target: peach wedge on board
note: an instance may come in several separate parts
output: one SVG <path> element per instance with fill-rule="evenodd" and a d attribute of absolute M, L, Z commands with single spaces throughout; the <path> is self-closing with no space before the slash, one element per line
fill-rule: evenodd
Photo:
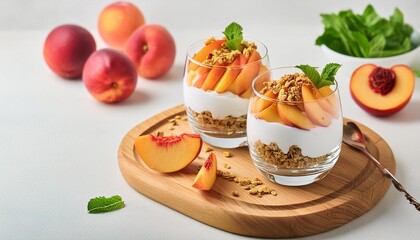
<path fill-rule="evenodd" d="M 150 134 L 139 136 L 135 139 L 135 150 L 148 167 L 157 171 L 165 173 L 174 172 L 182 169 L 194 160 L 200 153 L 202 146 L 202 138 L 197 134 L 190 134 L 184 133 L 180 135 L 164 136 Z"/>

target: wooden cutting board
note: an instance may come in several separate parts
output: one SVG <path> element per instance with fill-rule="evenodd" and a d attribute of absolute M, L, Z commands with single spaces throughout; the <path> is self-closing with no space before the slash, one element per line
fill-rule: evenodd
<path fill-rule="evenodd" d="M 140 135 L 162 131 L 167 135 L 186 132 L 191 133 L 192 131 L 187 121 L 184 106 L 180 105 L 163 112 L 137 125 L 126 134 L 119 147 L 118 156 L 120 170 L 129 185 L 145 196 L 201 222 L 219 229 L 245 236 L 280 238 L 307 236 L 323 232 L 340 226 L 364 214 L 377 204 L 389 188 L 390 183 L 363 154 L 343 144 L 341 154 L 337 163 L 330 173 L 320 181 L 303 187 L 290 187 L 278 185 L 269 181 L 255 168 L 246 147 L 228 150 L 212 147 L 218 159 L 218 169 L 234 173 L 239 177 L 259 177 L 265 185 L 277 191 L 277 197 L 269 194 L 260 197 L 251 194 L 237 183 L 218 177 L 211 191 L 202 191 L 191 187 L 192 183 L 198 171 L 198 166 L 202 164 L 209 154 L 206 150 L 208 146 L 205 142 L 198 158 L 184 169 L 178 172 L 166 174 L 160 173 L 148 168 L 136 153 L 134 147 L 134 138 Z M 394 175 L 396 166 L 392 151 L 386 142 L 372 130 L 359 123 L 358 124 L 367 137 L 368 148 Z M 170 120 L 176 116 L 180 116 L 175 127 Z M 232 157 L 225 157 L 223 153 L 227 151 Z M 232 191 L 238 192 L 239 196 L 233 196 Z M 225 168 L 227 164 L 231 169 Z"/>

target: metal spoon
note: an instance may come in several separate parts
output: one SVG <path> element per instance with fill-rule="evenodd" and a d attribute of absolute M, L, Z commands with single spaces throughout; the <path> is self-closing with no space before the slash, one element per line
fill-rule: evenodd
<path fill-rule="evenodd" d="M 368 156 L 371 161 L 376 165 L 386 177 L 390 179 L 396 189 L 404 193 L 406 198 L 410 203 L 410 204 L 414 205 L 417 210 L 420 211 L 420 205 L 413 196 L 408 193 L 397 179 L 392 175 L 390 171 L 383 166 L 375 157 L 370 154 L 366 147 L 366 141 L 364 136 L 362 132 L 357 125 L 353 122 L 349 122 L 343 126 L 343 142 L 361 151 Z"/>

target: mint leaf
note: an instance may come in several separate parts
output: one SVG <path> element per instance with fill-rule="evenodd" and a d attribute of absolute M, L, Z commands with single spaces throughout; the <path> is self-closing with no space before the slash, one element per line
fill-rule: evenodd
<path fill-rule="evenodd" d="M 335 81 L 335 76 L 338 70 L 341 66 L 340 64 L 334 63 L 330 63 L 326 65 L 322 71 L 321 76 L 321 81 L 316 85 L 318 89 L 324 86 L 333 85 Z"/>
<path fill-rule="evenodd" d="M 296 65 L 298 66 L 294 66 L 299 69 L 308 76 L 309 79 L 313 82 L 315 86 L 321 81 L 321 77 L 319 73 L 316 69 L 317 68 L 307 65 Z"/>
<path fill-rule="evenodd" d="M 112 211 L 117 210 L 122 208 L 126 205 L 125 204 L 121 197 L 117 195 L 115 195 L 108 198 L 102 196 L 90 199 L 90 200 L 87 207 L 89 213 L 100 213 Z"/>
<path fill-rule="evenodd" d="M 413 70 L 413 71 L 416 77 L 419 78 L 420 78 L 420 70 L 414 69 Z"/>
<path fill-rule="evenodd" d="M 243 31 L 242 27 L 238 24 L 236 22 L 232 22 L 232 23 L 228 25 L 223 33 L 225 36 L 227 40 L 227 41 L 225 44 L 225 46 L 232 50 L 238 50 L 242 51 L 241 47 L 242 49 L 241 43 L 243 39 L 242 31 Z"/>
<path fill-rule="evenodd" d="M 324 26 L 324 33 L 315 40 L 315 45 L 325 45 L 332 50 L 343 54 L 357 57 L 368 58 L 393 56 L 408 52 L 417 46 L 411 39 L 413 29 L 409 24 L 405 23 L 403 14 L 397 7 L 391 16 L 387 19 L 380 16 L 369 3 L 362 14 L 356 14 L 349 10 L 340 11 L 338 14 L 321 14 L 322 22 Z"/>
<path fill-rule="evenodd" d="M 323 69 L 321 74 L 317 71 L 315 67 L 308 65 L 298 65 L 294 67 L 301 69 L 303 73 L 305 73 L 317 88 L 320 88 L 324 86 L 333 85 L 335 80 L 335 76 L 338 70 L 341 66 L 340 64 L 334 63 L 328 63 Z"/>

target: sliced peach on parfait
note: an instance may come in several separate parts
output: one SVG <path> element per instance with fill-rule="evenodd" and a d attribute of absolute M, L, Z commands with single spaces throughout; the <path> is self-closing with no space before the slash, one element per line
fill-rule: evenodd
<path fill-rule="evenodd" d="M 281 117 L 280 116 L 277 109 L 277 103 L 272 103 L 271 105 L 260 112 L 259 111 L 256 115 L 257 118 L 262 119 L 268 122 L 280 123 L 281 124 L 285 125 L 285 123 Z"/>
<path fill-rule="evenodd" d="M 295 105 L 293 105 L 285 103 L 278 103 L 277 106 L 278 113 L 281 118 L 286 124 L 287 125 L 291 126 L 295 126 L 302 129 L 309 130 L 315 127 L 315 126 L 304 112 L 303 112 Z"/>
<path fill-rule="evenodd" d="M 204 83 L 209 73 L 210 72 L 206 72 L 200 76 L 194 83 L 193 86 L 197 88 L 202 88 L 202 86 Z"/>
<path fill-rule="evenodd" d="M 215 88 L 213 89 L 218 93 L 224 93 L 240 73 L 242 69 L 240 67 L 245 65 L 247 61 L 246 57 L 241 53 L 239 55 L 235 57 L 234 61 L 230 64 L 226 71 L 220 79 Z"/>
<path fill-rule="evenodd" d="M 208 57 L 212 52 L 214 50 L 220 50 L 224 45 L 226 41 L 226 39 L 219 39 L 221 40 L 216 40 L 211 42 L 207 44 L 199 51 L 194 55 L 193 59 L 198 62 L 201 63 L 208 58 Z M 189 65 L 188 66 L 188 71 L 195 70 L 200 66 L 191 61 Z"/>
<path fill-rule="evenodd" d="M 198 189 L 203 190 L 210 190 L 214 184 L 216 180 L 217 176 L 217 159 L 215 154 L 211 152 L 209 156 L 200 169 L 193 182 L 192 186 Z"/>
<path fill-rule="evenodd" d="M 223 75 L 226 71 L 226 63 L 223 63 L 221 64 L 217 62 L 217 63 L 213 65 L 213 66 L 209 72 L 201 88 L 205 91 L 213 90 L 219 80 Z"/>
<path fill-rule="evenodd" d="M 259 98 L 256 103 L 255 110 L 256 112 L 260 112 L 262 111 L 271 105 L 272 102 L 263 98 Z M 268 90 L 268 91 L 264 93 L 264 96 L 270 99 L 277 99 L 278 95 L 278 93 L 274 93 L 272 90 Z"/>
<path fill-rule="evenodd" d="M 319 95 L 327 100 L 329 104 L 329 106 L 324 105 L 323 107 L 335 118 L 339 117 L 338 116 L 339 109 L 338 108 L 339 104 L 338 103 L 338 99 L 336 95 L 334 95 L 334 93 L 330 86 L 324 86 L 320 88 L 319 88 L 316 94 Z"/>
<path fill-rule="evenodd" d="M 330 104 L 324 99 L 319 99 L 318 101 L 314 94 L 314 89 L 316 89 L 316 87 L 309 85 L 302 85 L 302 96 L 304 103 L 304 108 L 310 120 L 317 125 L 326 127 L 330 125 L 331 124 L 331 120 L 326 110 L 321 106 L 321 102 L 325 101 L 324 104 Z"/>
<path fill-rule="evenodd" d="M 254 50 L 251 54 L 248 60 L 247 65 L 240 73 L 229 87 L 228 90 L 237 95 L 240 95 L 246 91 L 247 89 L 251 87 L 252 81 L 258 74 L 260 70 L 261 62 L 261 57 L 258 51 Z"/>

